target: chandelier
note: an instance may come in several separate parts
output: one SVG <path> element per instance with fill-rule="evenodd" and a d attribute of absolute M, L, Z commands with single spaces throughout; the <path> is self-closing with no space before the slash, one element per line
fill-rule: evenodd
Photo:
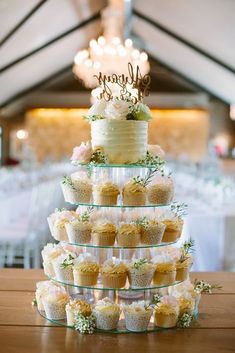
<path fill-rule="evenodd" d="M 141 52 L 134 47 L 132 40 L 128 38 L 124 40 L 123 37 L 125 17 L 125 13 L 124 0 L 109 0 L 109 5 L 101 12 L 101 22 L 104 34 L 97 39 L 92 39 L 89 44 L 89 48 L 79 51 L 74 58 L 73 72 L 84 84 L 88 88 L 96 88 L 99 82 L 93 77 L 101 72 L 108 75 L 114 74 L 121 74 L 128 75 L 128 63 L 130 62 L 135 70 L 138 65 L 142 74 L 144 75 L 148 73 L 150 68 L 148 60 L 148 56 L 145 52 Z"/>

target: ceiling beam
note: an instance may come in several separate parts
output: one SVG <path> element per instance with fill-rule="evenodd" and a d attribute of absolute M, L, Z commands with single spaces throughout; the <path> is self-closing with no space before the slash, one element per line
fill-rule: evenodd
<path fill-rule="evenodd" d="M 225 69 L 235 74 L 235 69 L 234 69 L 220 60 L 198 47 L 182 37 L 178 35 L 161 24 L 154 20 L 146 16 L 135 9 L 133 9 L 133 14 L 137 16 L 139 18 L 155 27 L 176 40 L 187 46 L 208 59 L 219 65 Z"/>
<path fill-rule="evenodd" d="M 11 38 L 13 34 L 17 32 L 20 28 L 21 27 L 31 18 L 33 14 L 35 14 L 40 7 L 45 4 L 48 0 L 42 0 L 28 13 L 25 16 L 15 27 L 11 29 L 7 35 L 0 41 L 0 49 L 2 45 L 7 42 L 7 40 Z"/>
<path fill-rule="evenodd" d="M 26 54 L 6 65 L 0 69 L 0 73 L 1 73 L 9 69 L 15 65 L 30 57 L 35 54 L 49 46 L 56 42 L 60 40 L 77 30 L 82 28 L 83 27 L 100 18 L 100 11 L 90 17 L 74 26 L 51 40 L 45 43 L 39 47 Z"/>

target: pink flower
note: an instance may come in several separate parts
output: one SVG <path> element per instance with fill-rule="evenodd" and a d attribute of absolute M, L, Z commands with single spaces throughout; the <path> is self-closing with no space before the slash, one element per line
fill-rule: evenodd
<path fill-rule="evenodd" d="M 176 306 L 178 305 L 178 301 L 177 300 L 174 296 L 166 295 L 161 298 L 161 302 L 170 306 Z"/>
<path fill-rule="evenodd" d="M 73 150 L 73 153 L 71 159 L 72 163 L 76 164 L 77 163 L 87 163 L 90 161 L 92 154 L 92 149 L 90 141 L 86 142 L 87 143 L 82 142 L 80 146 L 76 146 Z"/>
<path fill-rule="evenodd" d="M 157 156 L 161 158 L 162 159 L 164 159 L 165 155 L 165 153 L 163 149 L 158 145 L 148 145 L 148 152 L 155 156 Z"/>

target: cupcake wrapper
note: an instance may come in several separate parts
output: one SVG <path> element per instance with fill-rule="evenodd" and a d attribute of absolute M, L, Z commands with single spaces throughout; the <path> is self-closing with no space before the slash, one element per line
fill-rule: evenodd
<path fill-rule="evenodd" d="M 66 309 L 66 313 L 67 323 L 68 326 L 74 326 L 75 322 L 75 318 L 74 314 L 71 309 Z"/>
<path fill-rule="evenodd" d="M 112 330 L 116 329 L 118 325 L 120 313 L 110 314 L 106 314 L 99 312 L 97 312 L 94 314 L 96 318 L 96 325 L 98 329 L 105 330 Z"/>
<path fill-rule="evenodd" d="M 184 268 L 176 269 L 176 276 L 175 280 L 178 281 L 184 281 L 188 278 L 189 272 L 189 267 Z"/>
<path fill-rule="evenodd" d="M 165 228 L 165 224 L 161 224 L 157 226 L 151 226 L 146 229 L 143 228 L 141 231 L 141 243 L 149 245 L 160 244 L 162 240 Z"/>
<path fill-rule="evenodd" d="M 178 316 L 175 314 L 166 315 L 162 313 L 159 313 L 155 312 L 154 317 L 154 322 L 155 326 L 161 327 L 164 328 L 171 328 L 176 326 L 177 324 Z"/>
<path fill-rule="evenodd" d="M 111 233 L 107 234 L 92 233 L 91 236 L 92 244 L 99 246 L 110 246 L 114 245 L 116 235 L 115 233 Z"/>
<path fill-rule="evenodd" d="M 91 190 L 84 189 L 86 190 L 80 189 L 79 190 L 77 189 L 75 190 L 61 183 L 61 186 L 65 200 L 66 202 L 75 203 L 89 203 L 91 198 L 91 194 L 92 194 Z"/>
<path fill-rule="evenodd" d="M 116 205 L 117 203 L 117 201 L 118 195 L 102 195 L 97 193 L 93 193 L 93 200 L 94 204 L 101 205 Z"/>
<path fill-rule="evenodd" d="M 171 231 L 167 230 L 167 227 L 163 235 L 162 242 L 167 243 L 176 241 L 179 237 L 180 237 L 181 233 L 179 230 Z"/>
<path fill-rule="evenodd" d="M 154 204 L 167 204 L 171 202 L 173 198 L 174 195 L 174 191 L 172 186 L 160 185 L 161 184 L 152 186 L 150 186 L 148 189 L 148 199 L 149 203 Z"/>
<path fill-rule="evenodd" d="M 123 193 L 123 205 L 130 206 L 141 206 L 146 204 L 146 194 L 140 194 L 136 195 Z"/>
<path fill-rule="evenodd" d="M 45 310 L 46 316 L 48 319 L 61 320 L 65 319 L 66 315 L 65 308 L 65 304 L 62 305 L 57 303 L 50 303 L 45 300 L 43 300 L 43 305 Z"/>
<path fill-rule="evenodd" d="M 54 226 L 53 228 L 54 228 L 53 230 L 53 234 L 52 234 L 55 240 L 62 241 L 67 241 L 68 239 L 68 237 L 65 227 L 59 228 Z"/>
<path fill-rule="evenodd" d="M 136 332 L 146 331 L 148 327 L 152 313 L 151 311 L 146 311 L 146 313 L 143 312 L 135 313 L 124 312 L 125 318 L 125 322 L 127 330 L 131 331 Z"/>
<path fill-rule="evenodd" d="M 89 229 L 85 230 L 81 230 L 71 227 L 73 226 L 67 225 L 66 228 L 68 236 L 69 242 L 74 243 L 85 244 L 90 243 L 91 237 L 91 230 Z"/>
<path fill-rule="evenodd" d="M 144 273 L 140 274 L 134 273 L 130 270 L 128 273 L 128 279 L 130 283 L 130 286 L 134 288 L 149 287 L 150 287 L 152 281 L 154 270 L 150 270 L 152 269 L 149 270 Z"/>
<path fill-rule="evenodd" d="M 126 272 L 125 274 L 121 273 L 122 274 L 102 274 L 102 283 L 104 288 L 121 288 L 125 287 L 127 276 Z"/>
<path fill-rule="evenodd" d="M 53 278 L 54 276 L 55 278 L 55 273 L 52 263 L 47 261 L 45 262 L 44 260 L 43 265 L 44 271 L 45 275 L 46 275 Z"/>
<path fill-rule="evenodd" d="M 129 236 L 125 234 L 117 234 L 117 243 L 119 246 L 128 247 L 137 247 L 140 242 L 140 234 L 137 234 Z"/>
<path fill-rule="evenodd" d="M 54 264 L 55 278 L 60 281 L 63 282 L 69 283 L 73 283 L 73 271 L 72 266 L 69 266 L 65 268 L 61 268 L 60 265 L 60 264 Z"/>
<path fill-rule="evenodd" d="M 74 269 L 73 273 L 74 277 L 74 284 L 80 286 L 91 286 L 96 285 L 98 277 L 98 273 L 88 273 L 82 272 L 82 273 Z"/>
<path fill-rule="evenodd" d="M 170 285 L 174 283 L 175 282 L 176 272 L 177 271 L 167 272 L 168 273 L 159 272 L 155 271 L 153 278 L 153 283 L 156 285 L 162 286 L 166 285 Z"/>

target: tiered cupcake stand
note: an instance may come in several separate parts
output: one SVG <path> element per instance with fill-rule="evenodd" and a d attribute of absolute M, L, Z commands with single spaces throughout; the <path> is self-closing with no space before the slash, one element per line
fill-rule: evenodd
<path fill-rule="evenodd" d="M 128 284 L 123 288 L 119 289 L 111 288 L 104 288 L 99 277 L 96 286 L 78 286 L 74 284 L 60 281 L 54 278 L 49 279 L 64 285 L 70 295 L 74 299 L 81 299 L 95 305 L 98 300 L 108 297 L 118 304 L 130 304 L 134 301 L 145 300 L 151 300 L 154 294 L 159 293 L 165 294 L 169 285 L 165 286 L 158 286 L 153 284 L 146 288 L 131 288 Z M 146 258 L 151 259 L 154 255 L 154 250 L 158 248 L 163 248 L 175 244 L 177 241 L 169 243 L 162 243 L 155 245 L 139 245 L 136 247 L 121 247 L 116 244 L 113 246 L 98 246 L 90 244 L 67 243 L 80 248 L 80 252 L 91 252 L 96 258 L 97 262 L 101 265 L 105 260 L 110 259 L 114 256 L 125 262 L 129 260 L 135 256 L 136 259 L 141 258 Z M 114 183 L 121 187 L 123 183 L 136 176 L 144 177 L 149 168 L 153 168 L 152 166 L 126 165 L 95 165 L 89 168 L 91 173 L 93 182 L 105 176 Z M 93 204 L 92 202 L 88 204 L 77 204 L 73 206 L 78 206 L 80 212 L 84 212 L 90 207 L 98 210 L 102 209 L 107 219 L 114 222 L 116 217 L 121 218 L 120 216 L 126 214 L 131 211 L 135 210 L 136 214 L 140 216 L 144 216 L 146 212 L 158 215 L 170 208 L 171 204 L 147 204 L 143 206 L 124 206 L 120 200 L 116 205 L 109 206 Z M 124 314 L 122 312 L 117 329 L 107 332 L 114 333 L 130 333 L 125 326 Z M 39 311 L 42 316 L 51 322 L 58 325 L 68 327 L 65 320 L 52 320 L 45 317 L 45 312 Z M 151 332 L 163 330 L 154 326 L 153 315 L 146 332 Z M 180 283 L 179 281 L 172 284 L 171 286 L 175 286 Z"/>

